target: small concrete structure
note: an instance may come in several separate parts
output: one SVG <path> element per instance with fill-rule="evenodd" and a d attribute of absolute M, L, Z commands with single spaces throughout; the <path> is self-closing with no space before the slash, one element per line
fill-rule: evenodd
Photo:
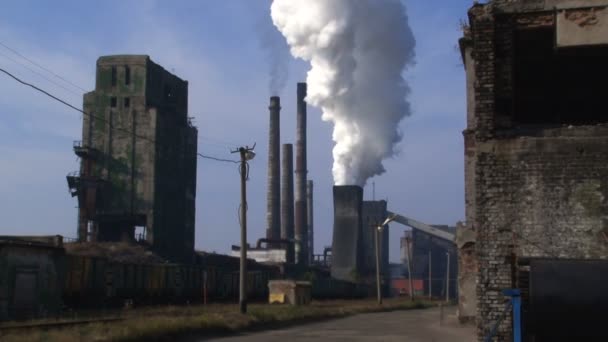
<path fill-rule="evenodd" d="M 311 290 L 312 289 L 311 282 L 305 281 L 283 280 L 272 280 L 268 282 L 269 292 L 269 303 L 272 304 L 274 303 L 296 305 L 306 305 L 311 303 Z"/>
<path fill-rule="evenodd" d="M 53 315 L 59 312 L 61 308 L 61 288 L 56 285 L 61 283 L 64 274 L 63 265 L 64 250 L 62 246 L 62 238 L 58 236 L 32 237 L 18 236 L 0 236 L 0 321 L 16 319 L 28 319 Z"/>

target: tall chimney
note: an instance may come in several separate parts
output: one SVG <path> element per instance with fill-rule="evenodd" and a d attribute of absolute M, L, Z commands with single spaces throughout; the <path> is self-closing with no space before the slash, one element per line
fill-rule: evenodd
<path fill-rule="evenodd" d="M 282 172 L 281 177 L 282 181 L 281 190 L 281 239 L 294 240 L 294 194 L 293 171 L 293 144 L 282 144 Z M 294 263 L 294 252 L 293 244 L 289 244 L 288 246 L 286 259 L 287 263 Z"/>
<path fill-rule="evenodd" d="M 363 189 L 358 186 L 351 185 L 347 186 L 333 186 L 334 204 L 334 221 L 332 245 L 332 253 L 331 276 L 336 279 L 357 282 L 362 270 L 363 253 L 362 252 L 362 215 Z"/>
<path fill-rule="evenodd" d="M 270 98 L 270 104 L 269 108 L 270 114 L 268 165 L 268 178 L 267 201 L 267 224 L 266 239 L 276 240 L 280 238 L 280 149 L 280 99 L 277 95 Z M 275 247 L 271 243 L 268 247 Z"/>
<path fill-rule="evenodd" d="M 308 179 L 307 186 L 307 217 L 308 239 L 308 247 L 309 257 L 308 261 L 310 265 L 314 260 L 314 231 L 313 226 L 314 228 L 313 206 L 313 181 Z"/>
<path fill-rule="evenodd" d="M 295 172 L 296 176 L 295 203 L 295 216 L 296 262 L 299 264 L 307 264 L 308 259 L 307 218 L 306 191 L 307 166 L 306 153 L 306 113 L 307 109 L 305 99 L 307 92 L 307 87 L 306 83 L 297 83 L 297 123 L 296 162 L 296 168 Z"/>

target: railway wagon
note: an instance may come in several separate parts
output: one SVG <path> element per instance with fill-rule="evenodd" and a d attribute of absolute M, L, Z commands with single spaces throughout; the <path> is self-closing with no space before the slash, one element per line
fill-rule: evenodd
<path fill-rule="evenodd" d="M 68 255 L 66 259 L 66 275 L 63 287 L 63 300 L 68 307 L 88 307 L 102 305 L 117 306 L 129 301 L 139 304 L 173 304 L 202 301 L 205 295 L 209 301 L 220 301 L 237 300 L 239 292 L 239 274 L 230 266 L 217 265 L 151 264 L 140 264 L 109 261 L 103 258 L 86 256 Z M 247 275 L 247 289 L 248 297 L 253 299 L 267 297 L 267 281 L 276 277 L 279 271 L 273 267 L 253 264 Z"/>

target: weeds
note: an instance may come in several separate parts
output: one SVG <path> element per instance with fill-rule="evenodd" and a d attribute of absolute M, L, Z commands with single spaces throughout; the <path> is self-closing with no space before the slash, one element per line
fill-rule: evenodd
<path fill-rule="evenodd" d="M 414 309 L 429 307 L 433 303 L 421 301 L 412 302 L 401 299 L 389 299 L 381 307 L 371 300 L 314 302 L 307 306 L 291 306 L 260 304 L 249 305 L 249 312 L 246 316 L 239 313 L 237 305 L 182 306 L 156 307 L 136 309 L 124 314 L 125 320 L 105 323 L 96 323 L 48 330 L 36 329 L 0 334 L 0 340 L 9 342 L 16 341 L 26 341 L 30 342 L 43 341 L 77 342 L 84 341 L 136 341 L 169 340 L 179 337 L 192 336 L 203 336 L 207 334 L 223 334 L 246 330 L 272 327 L 306 321 L 336 318 L 359 313 Z"/>

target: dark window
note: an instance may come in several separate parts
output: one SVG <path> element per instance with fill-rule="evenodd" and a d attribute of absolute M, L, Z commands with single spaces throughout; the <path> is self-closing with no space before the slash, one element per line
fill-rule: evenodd
<path fill-rule="evenodd" d="M 130 68 L 129 66 L 125 66 L 125 84 L 128 85 L 130 84 L 131 80 L 131 75 Z"/>
<path fill-rule="evenodd" d="M 111 107 L 114 108 L 117 106 L 117 98 L 115 97 L 111 97 L 110 102 Z"/>
<path fill-rule="evenodd" d="M 130 106 L 130 99 L 131 98 L 128 97 L 124 98 L 124 106 L 125 108 L 129 108 Z"/>
<path fill-rule="evenodd" d="M 111 69 L 111 84 L 112 86 L 116 86 L 117 84 L 117 70 L 115 66 L 112 66 Z"/>
<path fill-rule="evenodd" d="M 164 96 L 165 100 L 169 100 L 173 98 L 173 95 L 171 87 L 169 85 L 165 85 L 164 88 Z"/>
<path fill-rule="evenodd" d="M 518 31 L 515 36 L 515 70 L 514 74 L 515 108 L 513 118 L 515 124 L 532 125 L 584 125 L 608 122 L 608 118 L 603 111 L 605 95 L 605 82 L 608 77 L 608 47 L 580 47 L 556 49 L 554 42 L 554 29 L 533 29 Z"/>

